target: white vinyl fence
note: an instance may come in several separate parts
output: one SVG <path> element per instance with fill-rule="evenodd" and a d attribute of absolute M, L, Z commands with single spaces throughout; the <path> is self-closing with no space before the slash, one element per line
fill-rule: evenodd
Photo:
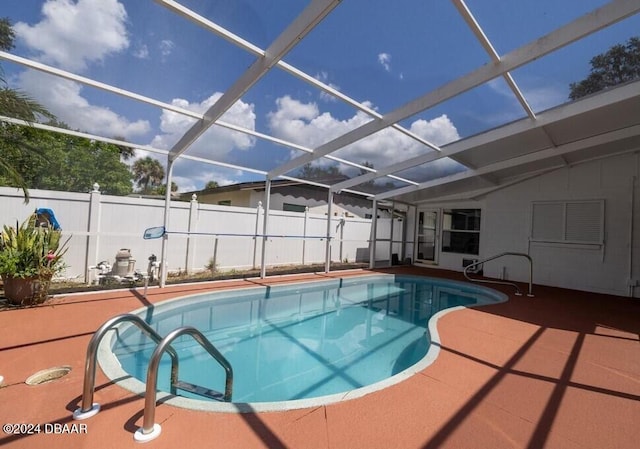
<path fill-rule="evenodd" d="M 65 256 L 67 268 L 62 276 L 88 282 L 91 275 L 89 268 L 104 260 L 113 265 L 117 252 L 123 248 L 129 249 L 136 262 L 135 268 L 146 271 L 149 257 L 154 253 L 160 261 L 162 239 L 143 240 L 144 229 L 163 225 L 164 200 L 102 195 L 97 189 L 88 193 L 77 193 L 37 190 L 30 190 L 31 201 L 25 205 L 21 190 L 0 186 L 0 225 L 13 225 L 24 220 L 38 208 L 52 209 L 66 237 L 70 236 L 69 249 Z M 172 201 L 170 211 L 167 265 L 170 271 L 200 271 L 210 264 L 222 271 L 260 267 L 262 252 L 262 240 L 264 212 L 261 208 L 246 208 L 201 204 L 194 199 L 189 202 Z M 269 214 L 265 266 L 324 263 L 325 251 L 327 228 L 326 215 L 278 211 L 271 210 Z M 371 220 L 367 219 L 331 216 L 331 260 L 335 262 L 368 262 Z M 390 232 L 391 219 L 378 219 L 377 236 L 387 236 Z M 377 244 L 375 260 L 390 260 L 390 246 Z M 394 223 L 395 236 L 400 235 L 402 222 Z"/>

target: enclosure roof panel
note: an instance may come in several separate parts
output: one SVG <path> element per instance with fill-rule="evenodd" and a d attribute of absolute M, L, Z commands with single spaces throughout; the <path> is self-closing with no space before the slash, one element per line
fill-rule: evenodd
<path fill-rule="evenodd" d="M 0 61 L 7 86 L 25 93 L 51 111 L 63 125 L 56 129 L 136 148 L 136 158 L 152 156 L 166 166 L 175 161 L 171 174 L 182 192 L 201 190 L 210 180 L 221 186 L 270 179 L 306 180 L 312 185 L 387 199 L 422 201 L 490 188 L 561 165 L 630 150 L 638 124 L 637 82 L 569 103 L 570 85 L 588 76 L 591 58 L 638 35 L 640 3 L 636 0 L 585 0 L 580 2 L 469 0 L 411 0 L 399 3 L 380 0 L 321 0 L 265 2 L 260 0 L 202 2 L 194 0 L 142 2 L 131 0 L 10 0 L 5 12 L 15 34 L 15 46 L 0 52 Z"/>

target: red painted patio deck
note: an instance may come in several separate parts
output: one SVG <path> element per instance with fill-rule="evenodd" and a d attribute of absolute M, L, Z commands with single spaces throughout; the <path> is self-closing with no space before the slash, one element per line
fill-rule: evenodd
<path fill-rule="evenodd" d="M 329 448 L 333 449 L 376 448 L 531 448 L 640 448 L 640 300 L 545 287 L 534 286 L 535 298 L 515 297 L 509 289 L 509 302 L 452 312 L 437 322 L 443 347 L 435 363 L 405 381 L 366 396 L 331 405 L 293 411 L 243 414 L 200 412 L 158 404 L 155 420 L 162 424 L 162 435 L 145 445 L 150 448 L 214 447 L 219 448 Z M 132 435 L 141 424 L 144 399 L 112 383 L 98 370 L 95 400 L 102 404 L 102 411 L 86 421 L 73 421 L 71 415 L 80 403 L 86 346 L 93 332 L 109 317 L 169 298 L 204 291 L 323 278 L 322 274 L 197 284 L 150 290 L 147 301 L 136 291 L 118 291 L 58 297 L 39 307 L 0 311 L 0 373 L 6 378 L 0 392 L 0 423 L 65 424 L 86 424 L 86 432 L 78 434 L 0 434 L 0 445 L 9 448 L 113 448 L 138 447 Z M 39 370 L 68 364 L 73 370 L 60 380 L 36 386 L 25 385 L 25 379 Z M 458 273 L 409 267 L 393 271 L 458 278 Z M 368 272 L 332 272 L 331 277 L 350 276 Z"/>

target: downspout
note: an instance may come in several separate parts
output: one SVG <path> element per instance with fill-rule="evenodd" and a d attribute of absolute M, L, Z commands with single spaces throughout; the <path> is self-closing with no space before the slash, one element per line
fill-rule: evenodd
<path fill-rule="evenodd" d="M 271 179 L 267 178 L 265 184 L 265 205 L 264 209 L 263 230 L 262 250 L 261 259 L 261 271 L 260 278 L 263 279 L 266 277 L 266 246 L 267 240 L 268 222 L 270 211 L 270 201 Z"/>
<path fill-rule="evenodd" d="M 395 202 L 392 201 L 391 210 L 390 235 L 389 233 L 389 256 L 388 267 L 392 266 L 393 253 L 394 233 L 394 226 L 395 206 Z"/>
<path fill-rule="evenodd" d="M 636 282 L 633 276 L 633 262 L 634 230 L 635 189 L 636 187 L 636 176 L 631 176 L 630 209 L 629 232 L 629 247 L 628 260 L 629 274 L 628 279 L 629 297 L 634 297 L 635 282 Z"/>
<path fill-rule="evenodd" d="M 417 258 L 419 249 L 419 213 L 418 208 L 419 207 L 415 206 L 414 215 L 414 224 L 413 241 L 412 262 L 413 266 L 416 262 Z M 434 254 L 437 249 L 434 248 Z"/>
<path fill-rule="evenodd" d="M 165 288 L 166 283 L 168 267 L 167 263 L 168 235 L 166 231 L 169 227 L 170 219 L 171 194 L 172 171 L 174 162 L 169 155 L 167 161 L 167 179 L 165 197 L 164 218 L 163 223 L 165 230 L 165 232 L 162 238 L 161 258 L 160 275 L 160 280 L 159 284 L 160 288 Z"/>

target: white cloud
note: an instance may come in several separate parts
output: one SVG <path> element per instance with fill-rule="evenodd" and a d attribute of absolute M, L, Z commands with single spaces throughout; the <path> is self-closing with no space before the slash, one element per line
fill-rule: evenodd
<path fill-rule="evenodd" d="M 228 154 L 235 150 L 248 150 L 255 145 L 255 137 L 218 126 L 212 126 L 190 146 L 184 154 L 223 162 L 228 159 Z M 194 190 L 203 186 L 207 181 L 214 180 L 221 185 L 228 183 L 235 183 L 234 177 L 239 177 L 243 174 L 234 170 L 228 170 L 208 164 L 197 163 L 179 158 L 174 170 L 174 174 L 181 191 Z M 170 150 L 175 144 L 193 124 L 196 120 L 186 116 L 168 111 L 163 111 L 160 123 L 161 134 L 156 135 L 151 142 L 151 146 L 161 149 Z M 222 116 L 221 120 L 251 130 L 255 129 L 255 120 L 254 105 L 238 101 Z M 171 103 L 182 108 L 202 113 L 209 109 L 223 94 L 216 93 L 199 103 L 191 103 L 183 99 L 174 99 Z"/>
<path fill-rule="evenodd" d="M 255 145 L 255 138 L 246 134 L 229 130 L 218 126 L 212 126 L 196 141 L 189 147 L 188 154 L 195 156 L 221 160 L 234 149 L 247 150 Z M 170 149 L 192 125 L 196 120 L 167 110 L 162 112 L 160 127 L 161 133 L 153 138 L 151 145 L 161 149 Z M 251 130 L 255 129 L 255 120 L 254 105 L 238 101 L 222 116 L 221 120 Z M 218 92 L 199 103 L 191 103 L 183 99 L 173 99 L 171 104 L 196 112 L 205 113 L 223 94 Z"/>
<path fill-rule="evenodd" d="M 132 142 L 135 137 L 148 133 L 151 128 L 149 122 L 145 120 L 138 120 L 133 122 L 105 107 L 91 105 L 82 95 L 82 86 L 77 83 L 60 78 L 50 76 L 34 71 L 25 71 L 18 76 L 17 82 L 24 91 L 28 92 L 56 116 L 58 120 L 67 124 L 72 128 L 107 137 L 123 137 Z"/>
<path fill-rule="evenodd" d="M 126 27 L 127 14 L 123 5 L 116 0 L 47 0 L 42 7 L 42 20 L 33 26 L 20 22 L 13 26 L 18 38 L 22 39 L 30 48 L 38 53 L 38 60 L 74 71 L 83 71 L 90 62 L 102 61 L 109 54 L 126 49 L 129 45 Z"/>
<path fill-rule="evenodd" d="M 126 27 L 127 16 L 124 6 L 116 0 L 47 0 L 42 7 L 42 17 L 39 23 L 31 25 L 21 22 L 14 25 L 15 34 L 36 54 L 35 59 L 75 72 L 83 72 L 91 64 L 103 62 L 107 56 L 128 48 L 129 44 Z M 24 71 L 16 77 L 16 83 L 25 91 L 72 128 L 108 137 L 121 136 L 129 140 L 149 132 L 150 124 L 145 120 L 131 121 L 106 107 L 94 106 L 82 95 L 82 85 L 68 80 L 49 76 L 33 71 Z M 144 56 L 144 47 L 137 51 L 138 58 Z"/>
<path fill-rule="evenodd" d="M 148 45 L 142 44 L 140 46 L 139 44 L 133 53 L 133 56 L 139 59 L 148 59 L 149 57 L 149 50 L 147 46 Z"/>
<path fill-rule="evenodd" d="M 163 61 L 170 55 L 175 47 L 175 43 L 173 41 L 165 39 L 160 42 L 159 47 Z"/>
<path fill-rule="evenodd" d="M 316 147 L 329 140 L 338 136 L 371 120 L 369 116 L 358 111 L 355 116 L 345 120 L 338 120 L 329 113 L 321 113 L 315 103 L 304 103 L 287 96 L 276 99 L 277 111 L 268 113 L 269 126 L 275 136 L 280 138 L 312 148 Z"/>
<path fill-rule="evenodd" d="M 276 110 L 268 114 L 269 125 L 275 136 L 287 140 L 312 148 L 332 139 L 371 120 L 369 116 L 361 112 L 357 112 L 351 117 L 344 120 L 337 119 L 329 113 L 321 113 L 316 103 L 303 103 L 288 96 L 284 96 L 276 100 Z M 426 152 L 425 147 L 420 143 L 393 129 L 385 129 L 338 151 L 334 154 L 356 163 L 370 162 L 378 169 Z M 418 119 L 409 126 L 412 132 L 436 145 L 440 145 L 460 139 L 455 126 L 445 114 L 430 120 Z"/>
<path fill-rule="evenodd" d="M 390 72 L 391 70 L 391 55 L 387 53 L 381 53 L 379 54 L 378 55 L 378 60 L 379 64 L 381 64 L 385 70 L 385 71 Z"/>
<path fill-rule="evenodd" d="M 182 159 L 179 159 L 176 164 L 175 175 L 172 180 L 179 186 L 178 192 L 184 192 L 193 191 L 202 189 L 210 181 L 216 181 L 219 186 L 231 185 L 239 182 L 244 172 L 236 170 L 227 170 L 213 165 L 209 165 L 203 170 L 201 164 Z"/>
<path fill-rule="evenodd" d="M 543 111 L 568 101 L 568 95 L 566 86 L 560 86 L 551 84 L 547 84 L 524 89 L 523 94 L 532 108 L 536 111 Z"/>
<path fill-rule="evenodd" d="M 427 120 L 421 119 L 417 120 L 411 124 L 410 130 L 424 139 L 438 146 L 458 140 L 460 137 L 456 128 L 447 115 L 444 114 L 431 120 Z"/>
<path fill-rule="evenodd" d="M 538 79 L 520 82 L 519 87 L 529 106 L 535 111 L 542 111 L 566 102 L 568 98 L 567 87 L 552 83 L 547 80 Z M 510 101 L 512 111 L 503 111 L 496 116 L 496 122 L 501 123 L 522 117 L 525 112 L 514 94 L 502 78 L 497 78 L 486 83 L 492 91 L 506 98 Z"/>
<path fill-rule="evenodd" d="M 324 71 L 316 74 L 315 78 L 320 81 L 332 88 L 338 91 L 341 90 L 339 86 L 329 82 L 328 72 Z M 338 101 L 338 98 L 324 91 L 320 91 L 320 99 L 327 102 L 334 102 Z"/>

